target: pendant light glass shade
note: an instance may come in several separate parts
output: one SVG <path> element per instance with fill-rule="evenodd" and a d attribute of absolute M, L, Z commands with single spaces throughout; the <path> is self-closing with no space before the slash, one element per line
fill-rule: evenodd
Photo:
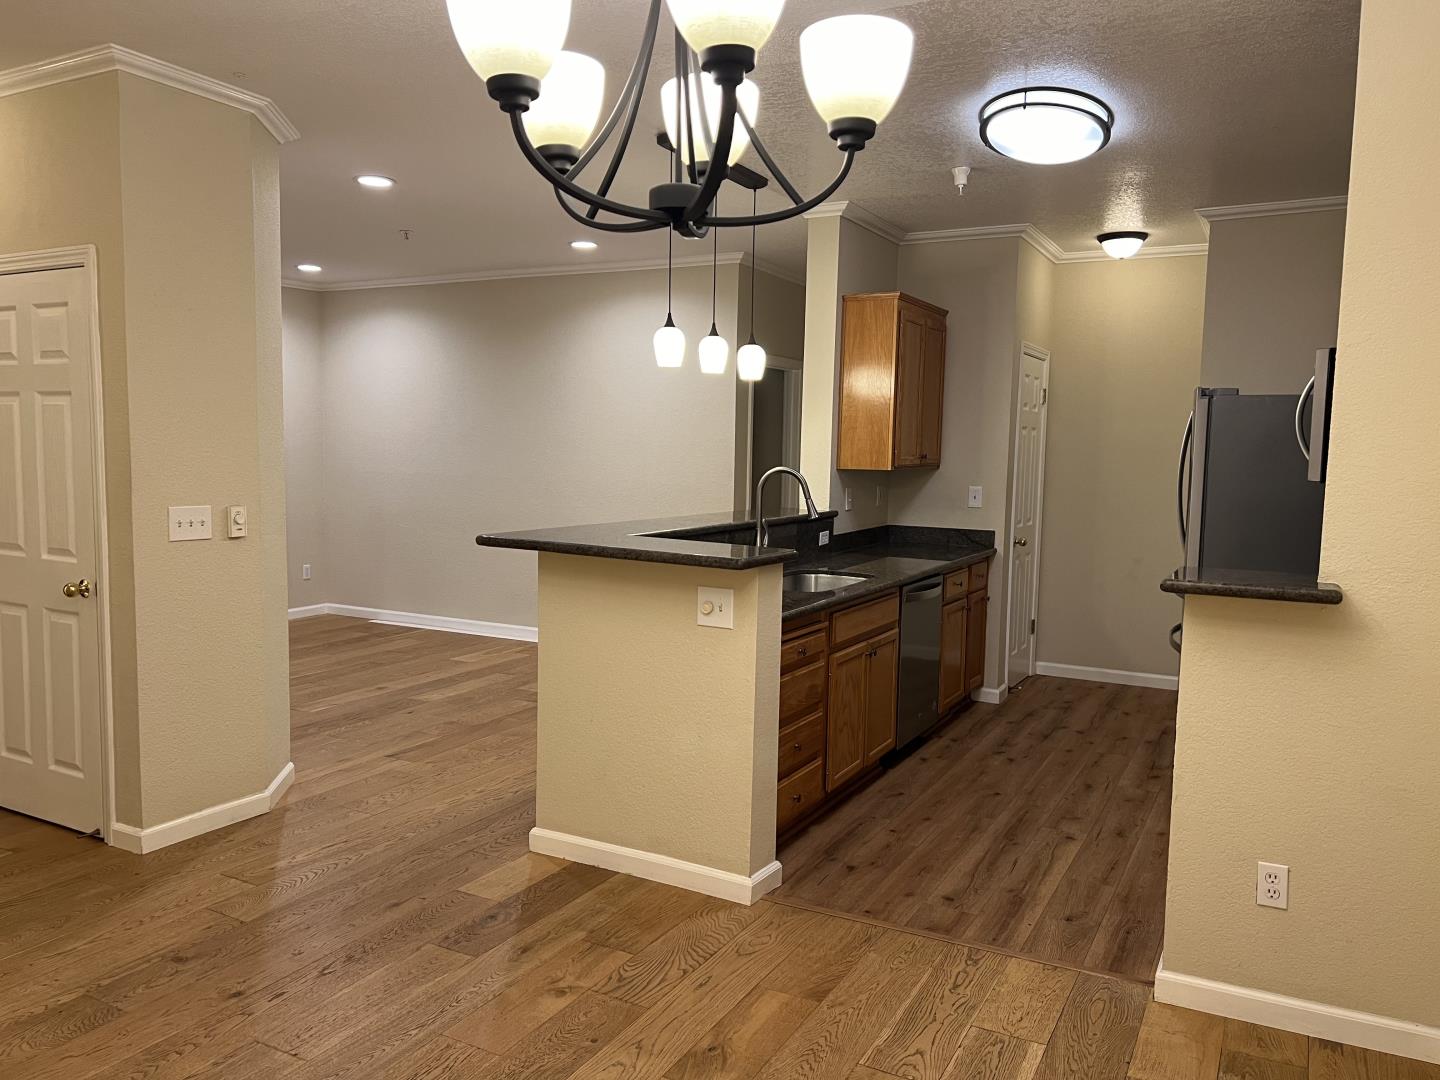
<path fill-rule="evenodd" d="M 742 346 L 738 351 L 736 358 L 738 377 L 743 381 L 754 382 L 762 379 L 766 371 L 767 355 L 763 347 L 753 341 Z"/>
<path fill-rule="evenodd" d="M 1148 238 L 1148 233 L 1137 231 L 1121 231 L 1100 234 L 1096 237 L 1105 253 L 1116 259 L 1128 259 L 1137 254 Z"/>
<path fill-rule="evenodd" d="M 718 334 L 717 327 L 713 323 L 709 334 L 699 342 L 698 349 L 700 370 L 706 374 L 724 374 L 728 363 L 729 349 L 728 342 Z"/>
<path fill-rule="evenodd" d="M 685 165 L 690 166 L 690 139 L 687 134 L 688 116 L 680 116 L 685 110 L 686 98 L 682 90 L 677 103 L 678 79 L 672 78 L 665 83 L 661 92 L 661 103 L 664 128 L 672 145 L 678 147 Z M 693 75 L 688 76 L 690 113 L 694 113 L 703 101 L 708 130 L 713 141 L 718 128 L 722 113 L 722 90 L 711 78 Z M 759 90 L 755 83 L 747 80 L 736 88 L 738 106 L 753 127 L 758 122 Z M 728 163 L 733 164 L 739 160 L 750 143 L 749 134 L 737 118 L 734 129 Z M 708 163 L 710 154 L 705 142 L 706 125 L 696 121 L 693 136 L 695 160 L 702 165 Z"/>
<path fill-rule="evenodd" d="M 692 49 L 699 53 L 711 47 L 722 45 L 743 45 L 758 51 L 770 37 L 784 7 L 784 0 L 666 0 L 674 24 Z"/>
<path fill-rule="evenodd" d="M 472 69 L 484 80 L 498 75 L 515 74 L 544 79 L 563 46 L 570 22 L 571 0 L 522 0 L 518 2 L 501 2 L 497 0 L 446 0 L 454 36 Z"/>
<path fill-rule="evenodd" d="M 846 118 L 863 118 L 878 123 L 888 115 L 905 85 L 913 51 L 914 36 L 909 27 L 893 19 L 875 15 L 860 14 L 831 17 L 814 23 L 801 33 L 799 41 L 802 71 L 806 88 L 816 110 L 828 124 Z"/>
<path fill-rule="evenodd" d="M 1108 143 L 1114 120 L 1113 112 L 1100 100 L 1084 93 L 1061 88 L 1039 87 L 1014 91 L 992 98 L 981 110 L 980 135 L 986 145 L 1004 156 L 1027 163 L 1058 164 L 1073 162 L 1092 155 Z"/>
<path fill-rule="evenodd" d="M 528 137 L 535 146 L 556 145 L 583 147 L 595 129 L 604 99 L 605 72 L 603 66 L 595 59 L 577 52 L 561 51 L 541 83 L 541 92 L 522 116 Z"/>
<path fill-rule="evenodd" d="M 657 365 L 662 368 L 677 368 L 682 367 L 686 348 L 686 339 L 683 331 L 673 323 L 673 319 L 667 316 L 667 322 L 656 331 L 653 337 L 653 347 Z"/>

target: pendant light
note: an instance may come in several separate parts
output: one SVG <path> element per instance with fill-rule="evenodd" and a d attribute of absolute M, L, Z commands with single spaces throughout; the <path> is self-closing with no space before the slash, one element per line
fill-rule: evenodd
<path fill-rule="evenodd" d="M 757 227 L 752 225 L 751 291 L 750 304 L 750 337 L 748 343 L 740 347 L 736 354 L 737 374 L 742 381 L 755 382 L 763 378 L 766 368 L 767 356 L 764 348 L 756 342 L 754 330 L 755 320 L 755 288 L 758 271 L 756 263 L 757 237 Z M 752 191 L 752 217 L 758 210 L 758 191 Z"/>
<path fill-rule="evenodd" d="M 1104 251 L 1113 258 L 1121 260 L 1130 258 L 1137 254 L 1147 239 L 1149 234 L 1142 231 L 1117 231 L 1099 234 L 1096 238 Z"/>
<path fill-rule="evenodd" d="M 686 347 L 686 339 L 683 331 L 675 325 L 673 318 L 673 232 L 670 232 L 667 250 L 667 315 L 665 323 L 653 334 L 653 348 L 657 365 L 662 368 L 678 368 L 682 366 Z"/>
<path fill-rule="evenodd" d="M 893 107 L 906 82 L 913 52 L 914 35 L 910 28 L 894 19 L 876 15 L 860 14 L 830 17 L 814 23 L 801 33 L 799 42 L 803 80 L 812 103 L 842 150 L 850 146 L 862 147 Z"/>
<path fill-rule="evenodd" d="M 721 375 L 725 373 L 728 361 L 729 351 L 729 344 L 718 332 L 716 320 L 718 269 L 718 230 L 712 229 L 714 244 L 712 256 L 712 324 L 706 337 L 702 338 L 698 346 L 699 364 L 701 372 L 706 374 Z"/>

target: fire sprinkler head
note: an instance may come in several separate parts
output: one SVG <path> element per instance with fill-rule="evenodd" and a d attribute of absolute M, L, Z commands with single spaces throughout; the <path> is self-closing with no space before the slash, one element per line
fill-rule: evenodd
<path fill-rule="evenodd" d="M 959 193 L 963 195 L 967 185 L 971 168 L 967 166 L 957 166 L 952 168 L 952 175 L 953 181 Z"/>

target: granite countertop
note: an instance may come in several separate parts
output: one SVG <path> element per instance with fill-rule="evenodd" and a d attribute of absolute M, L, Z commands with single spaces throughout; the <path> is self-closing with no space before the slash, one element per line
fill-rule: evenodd
<path fill-rule="evenodd" d="M 1338 585 L 1293 574 L 1271 571 L 1219 569 L 1200 570 L 1193 567 L 1181 567 L 1159 585 L 1163 592 L 1182 595 L 1218 596 L 1327 605 L 1339 605 L 1343 599 L 1343 592 Z"/>
<path fill-rule="evenodd" d="M 823 549 L 785 567 L 787 572 L 820 569 L 838 572 L 867 575 L 866 581 L 837 590 L 815 593 L 783 593 L 781 618 L 786 620 L 847 604 L 929 577 L 942 574 L 987 560 L 996 554 L 996 548 L 978 543 L 964 544 L 883 543 L 825 553 Z"/>
<path fill-rule="evenodd" d="M 717 513 L 554 528 L 522 532 L 477 535 L 476 544 L 483 546 L 697 566 L 719 569 L 741 570 L 788 561 L 799 554 L 794 548 L 774 546 L 759 547 L 701 538 L 703 534 L 720 530 L 755 528 L 755 519 L 734 511 Z M 804 514 L 767 518 L 770 527 L 811 520 Z M 823 524 L 836 518 L 837 511 L 824 511 L 817 520 Z"/>

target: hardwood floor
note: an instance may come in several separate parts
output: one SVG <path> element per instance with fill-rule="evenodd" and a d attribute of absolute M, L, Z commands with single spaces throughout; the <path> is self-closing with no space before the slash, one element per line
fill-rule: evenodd
<path fill-rule="evenodd" d="M 999 707 L 973 705 L 903 762 L 780 849 L 786 881 L 773 899 L 846 914 L 1059 965 L 1150 981 L 1158 961 L 1162 939 L 1176 694 L 1167 691 L 1036 677 Z"/>
<path fill-rule="evenodd" d="M 521 1078 L 870 1078 L 1119 1078 L 1185 1080 L 1249 1077 L 1440 1080 L 1440 1069 L 1154 1004 L 1143 983 L 1047 965 L 849 918 L 766 901 L 749 908 L 525 852 L 533 805 L 534 648 L 528 645 L 320 617 L 293 625 L 295 787 L 273 813 L 139 858 L 26 818 L 0 813 L 0 1077 L 23 1078 L 514 1080 Z"/>

